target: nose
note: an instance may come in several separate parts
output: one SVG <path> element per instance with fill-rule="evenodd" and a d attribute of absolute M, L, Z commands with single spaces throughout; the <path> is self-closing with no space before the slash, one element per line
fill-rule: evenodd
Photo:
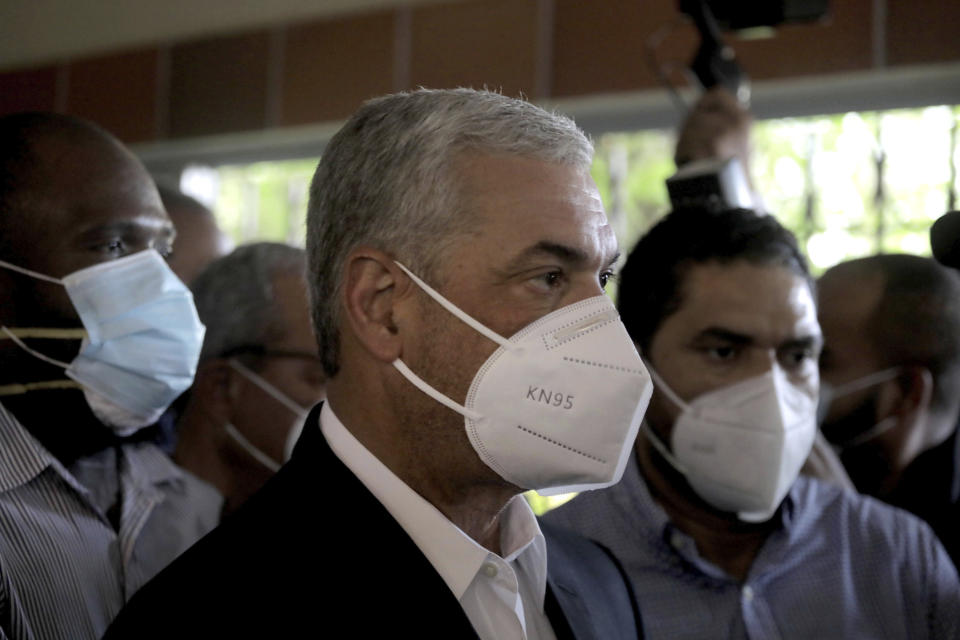
<path fill-rule="evenodd" d="M 598 279 L 595 275 L 590 277 L 586 277 L 574 287 L 572 287 L 567 297 L 563 301 L 564 305 L 573 304 L 577 302 L 602 295 L 606 295 L 605 289 L 600 284 Z"/>
<path fill-rule="evenodd" d="M 776 349 L 761 349 L 758 357 L 752 358 L 748 370 L 744 372 L 749 377 L 754 377 L 764 375 L 772 372 L 780 366 Z"/>

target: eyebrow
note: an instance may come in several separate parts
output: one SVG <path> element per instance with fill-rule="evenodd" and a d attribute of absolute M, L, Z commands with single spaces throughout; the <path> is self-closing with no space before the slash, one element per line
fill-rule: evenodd
<path fill-rule="evenodd" d="M 507 266 L 507 270 L 519 268 L 526 262 L 532 259 L 546 255 L 554 257 L 568 264 L 576 266 L 582 265 L 588 262 L 588 257 L 586 253 L 577 248 L 562 244 L 549 241 L 541 241 L 521 251 Z M 612 266 L 620 257 L 619 250 L 608 262 L 606 266 Z"/>
<path fill-rule="evenodd" d="M 810 335 L 812 336 L 804 336 L 786 341 L 780 346 L 785 347 L 818 347 L 822 348 L 823 341 L 822 337 Z"/>
<path fill-rule="evenodd" d="M 141 233 L 154 227 L 159 229 L 162 236 L 167 239 L 171 239 L 175 237 L 176 232 L 172 222 L 166 221 L 161 221 L 155 226 L 136 221 L 126 220 L 121 220 L 98 225 L 86 229 L 81 233 L 81 237 L 97 237 L 105 235 L 125 235 L 133 233 Z"/>
<path fill-rule="evenodd" d="M 750 336 L 736 332 L 720 327 L 709 327 L 699 332 L 693 340 L 699 340 L 711 338 L 740 345 L 748 345 L 753 343 L 754 339 Z"/>
<path fill-rule="evenodd" d="M 743 334 L 720 327 L 709 327 L 696 334 L 694 341 L 711 338 L 739 345 L 749 345 L 754 343 L 754 338 L 748 335 Z M 822 338 L 817 336 L 810 335 L 789 339 L 778 345 L 778 348 L 789 348 L 818 346 L 822 344 Z"/>

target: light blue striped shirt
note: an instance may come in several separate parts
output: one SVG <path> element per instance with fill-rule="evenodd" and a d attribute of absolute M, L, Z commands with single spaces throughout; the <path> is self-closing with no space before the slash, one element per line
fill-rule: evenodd
<path fill-rule="evenodd" d="M 650 496 L 634 455 L 620 483 L 608 489 L 588 492 L 544 516 L 548 522 L 567 527 L 605 545 L 621 561 L 634 584 L 647 640 L 714 639 L 890 639 L 960 638 L 960 583 L 952 563 L 928 525 L 911 515 L 850 491 L 801 476 L 794 484 L 781 510 L 783 526 L 766 540 L 742 584 L 698 555 L 694 540 L 669 523 L 668 516 Z"/>
<path fill-rule="evenodd" d="M 0 640 L 99 639 L 126 601 L 164 566 L 217 524 L 222 500 L 216 490 L 174 465 L 159 449 L 148 443 L 129 444 L 81 461 L 67 470 L 0 405 Z M 103 510 L 118 494 L 120 498 L 119 533 L 110 524 Z M 86 480 L 92 491 L 78 477 Z"/>

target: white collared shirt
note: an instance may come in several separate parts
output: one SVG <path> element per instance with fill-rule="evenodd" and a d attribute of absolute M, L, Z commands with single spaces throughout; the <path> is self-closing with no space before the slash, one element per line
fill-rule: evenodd
<path fill-rule="evenodd" d="M 338 419 L 328 401 L 323 405 L 320 416 L 320 428 L 333 452 L 383 505 L 411 538 L 454 594 L 480 638 L 486 640 L 554 640 L 555 636 L 544 611 L 547 570 L 546 543 L 532 510 L 521 495 L 514 497 L 503 511 L 500 521 L 502 557 L 485 549 L 449 520 L 437 509 L 402 481 L 356 439 Z"/>

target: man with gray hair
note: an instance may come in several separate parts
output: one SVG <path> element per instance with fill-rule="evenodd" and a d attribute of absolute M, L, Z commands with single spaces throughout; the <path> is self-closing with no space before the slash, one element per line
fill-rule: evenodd
<path fill-rule="evenodd" d="M 310 322 L 305 281 L 306 258 L 304 250 L 279 243 L 264 242 L 246 245 L 211 263 L 193 282 L 192 289 L 199 316 L 207 328 L 197 375 L 177 427 L 178 439 L 174 457 L 180 465 L 216 487 L 224 497 L 224 516 L 232 512 L 269 479 L 288 457 L 310 409 L 323 395 L 326 378 L 320 362 Z"/>
<path fill-rule="evenodd" d="M 291 460 L 240 510 L 135 598 L 107 638 L 182 636 L 184 619 L 195 635 L 280 636 L 306 630 L 361 637 L 525 638 L 636 638 L 640 627 L 626 577 L 605 548 L 538 522 L 520 493 L 525 489 L 559 491 L 598 488 L 619 481 L 651 392 L 650 378 L 603 289 L 619 250 L 589 170 L 593 146 L 570 120 L 495 93 L 459 89 L 398 94 L 367 102 L 331 140 L 315 173 L 308 210 L 308 275 L 314 324 L 328 381 L 326 402 L 312 411 Z"/>

